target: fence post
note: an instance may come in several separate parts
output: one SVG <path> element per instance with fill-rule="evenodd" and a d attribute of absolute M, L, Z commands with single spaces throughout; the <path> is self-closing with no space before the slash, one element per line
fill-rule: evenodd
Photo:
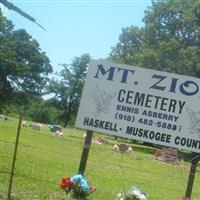
<path fill-rule="evenodd" d="M 8 192 L 7 198 L 10 199 L 11 199 L 11 194 L 12 188 L 13 178 L 15 167 L 16 160 L 17 154 L 18 145 L 19 141 L 20 132 L 21 128 L 21 124 L 23 115 L 23 106 L 22 109 L 20 113 L 18 125 L 16 139 L 14 151 L 13 157 L 12 166 L 10 177 Z"/>
<path fill-rule="evenodd" d="M 194 180 L 196 171 L 196 168 L 198 164 L 198 162 L 200 159 L 200 155 L 196 154 L 195 158 L 192 160 L 191 165 L 190 172 L 188 180 L 188 183 L 185 196 L 189 198 L 189 200 L 191 199 L 192 192 Z"/>
<path fill-rule="evenodd" d="M 88 129 L 86 135 L 83 149 L 80 163 L 79 167 L 78 174 L 84 175 L 85 170 L 87 161 L 88 159 L 89 152 L 92 139 L 93 131 L 90 131 Z"/>

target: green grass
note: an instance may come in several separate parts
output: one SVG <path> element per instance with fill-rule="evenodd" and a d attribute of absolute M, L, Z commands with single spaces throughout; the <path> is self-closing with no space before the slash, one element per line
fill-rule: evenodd
<path fill-rule="evenodd" d="M 115 200 L 117 193 L 128 190 L 131 186 L 135 186 L 146 192 L 150 200 L 177 200 L 185 194 L 190 167 L 189 163 L 185 163 L 173 165 L 155 160 L 154 154 L 155 148 L 129 143 L 133 148 L 132 154 L 128 155 L 122 155 L 112 151 L 112 147 L 116 142 L 112 137 L 108 137 L 108 143 L 102 145 L 92 144 L 86 168 L 85 174 L 88 180 L 92 180 L 97 189 L 96 193 L 90 195 L 88 199 L 95 200 Z M 48 129 L 46 125 L 41 131 L 33 131 L 30 127 L 22 128 L 20 135 L 17 158 L 16 162 L 15 175 L 13 180 L 12 195 L 13 199 L 18 200 L 58 200 L 71 199 L 66 197 L 63 191 L 59 187 L 59 183 L 62 177 L 75 175 L 79 166 L 84 140 L 83 137 L 84 132 L 76 129 L 64 129 L 65 137 L 55 137 Z M 14 148 L 14 143 L 16 138 L 17 120 L 7 121 L 0 119 L 0 199 L 6 199 L 8 188 Z M 200 200 L 200 172 L 197 172 L 196 174 L 192 197 L 192 200 Z M 186 153 L 185 157 L 188 161 L 191 158 Z M 124 140 L 119 142 L 128 142 Z"/>

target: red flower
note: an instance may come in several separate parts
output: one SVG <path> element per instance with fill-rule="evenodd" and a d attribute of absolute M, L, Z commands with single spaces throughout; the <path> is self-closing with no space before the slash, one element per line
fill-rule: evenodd
<path fill-rule="evenodd" d="M 66 189 L 66 188 L 70 189 L 74 187 L 74 183 L 70 180 L 70 177 L 65 177 L 67 178 L 62 178 L 61 183 L 60 181 L 60 186 L 62 189 Z"/>
<path fill-rule="evenodd" d="M 72 182 L 71 180 L 67 182 L 67 186 L 70 188 L 73 188 L 75 186 L 74 182 Z"/>

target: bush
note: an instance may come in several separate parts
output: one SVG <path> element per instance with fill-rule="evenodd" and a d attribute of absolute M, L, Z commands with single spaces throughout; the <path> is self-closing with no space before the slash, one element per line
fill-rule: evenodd
<path fill-rule="evenodd" d="M 58 116 L 60 115 L 60 111 L 58 109 L 51 105 L 44 102 L 40 103 L 32 103 L 26 113 L 26 117 L 27 117 L 34 121 L 43 123 L 47 123 L 54 124 L 58 122 Z"/>

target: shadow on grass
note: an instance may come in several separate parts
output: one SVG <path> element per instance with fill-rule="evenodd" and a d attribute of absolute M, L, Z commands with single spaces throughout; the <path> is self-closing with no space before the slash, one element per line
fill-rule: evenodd
<path fill-rule="evenodd" d="M 198 157 L 199 157 L 199 162 L 200 160 L 200 154 L 199 154 L 192 152 L 181 152 L 183 159 L 185 162 L 190 163 L 192 162 L 192 160 Z"/>
<path fill-rule="evenodd" d="M 156 146 L 155 148 L 152 144 L 148 143 L 145 145 L 142 143 L 128 139 L 119 138 L 115 139 L 114 138 L 112 139 L 116 142 L 114 143 L 119 143 L 117 144 L 121 143 L 125 144 L 131 147 L 132 147 L 133 151 L 141 153 L 149 154 L 154 155 L 156 150 Z"/>
<path fill-rule="evenodd" d="M 154 155 L 156 150 L 154 150 L 156 149 L 151 147 L 145 146 L 142 144 L 131 144 L 133 145 L 129 145 L 132 146 L 133 150 L 133 151 L 142 153 L 147 154 L 149 154 Z"/>
<path fill-rule="evenodd" d="M 137 145 L 133 145 L 133 150 L 138 152 L 150 154 L 155 155 L 155 151 L 158 149 L 162 149 L 166 147 L 163 146 L 155 145 L 152 147 L 141 145 L 142 146 Z M 192 160 L 198 156 L 199 156 L 199 161 L 200 159 L 200 154 L 194 153 L 195 152 L 190 152 L 178 150 L 179 154 L 179 158 L 180 162 L 182 160 L 185 162 L 190 164 Z M 167 146 L 166 148 L 168 148 Z"/>
<path fill-rule="evenodd" d="M 113 138 L 112 140 L 116 142 L 114 143 L 123 143 L 128 145 L 132 147 L 133 149 L 133 151 L 145 154 L 154 155 L 157 149 L 169 148 L 169 147 L 157 145 L 149 143 L 142 143 L 128 139 L 120 138 L 116 138 L 118 139 Z M 200 154 L 195 153 L 193 152 L 178 150 L 179 152 L 179 156 L 180 160 L 182 160 L 187 163 L 191 164 L 191 161 L 198 156 L 200 161 Z"/>

